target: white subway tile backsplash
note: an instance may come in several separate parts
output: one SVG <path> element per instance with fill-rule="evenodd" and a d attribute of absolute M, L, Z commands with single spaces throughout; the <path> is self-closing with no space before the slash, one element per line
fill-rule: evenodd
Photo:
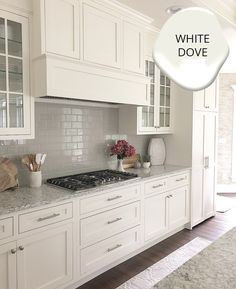
<path fill-rule="evenodd" d="M 42 169 L 44 178 L 59 176 L 93 170 L 103 169 L 108 167 L 112 168 L 116 168 L 116 157 L 109 157 L 108 145 L 121 138 L 129 140 L 129 136 L 123 135 L 119 135 L 118 126 L 118 109 L 114 108 L 78 107 L 41 103 L 36 103 L 35 114 L 36 132 L 34 140 L 0 141 L 0 154 L 15 159 L 19 169 L 20 185 L 27 185 L 27 170 L 21 165 L 20 158 L 23 154 L 42 152 L 47 154 L 46 161 Z M 147 137 L 132 136 L 132 140 L 134 145 L 139 148 L 146 149 Z"/>

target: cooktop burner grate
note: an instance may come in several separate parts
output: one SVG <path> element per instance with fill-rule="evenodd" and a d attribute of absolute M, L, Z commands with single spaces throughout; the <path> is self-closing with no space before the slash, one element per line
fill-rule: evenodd
<path fill-rule="evenodd" d="M 57 186 L 72 190 L 73 191 L 77 191 L 96 187 L 107 184 L 115 183 L 117 182 L 129 180 L 138 177 L 138 175 L 136 174 L 125 172 L 121 172 L 113 170 L 100 170 L 102 171 L 97 171 L 67 176 L 55 178 L 47 179 L 47 183 Z"/>

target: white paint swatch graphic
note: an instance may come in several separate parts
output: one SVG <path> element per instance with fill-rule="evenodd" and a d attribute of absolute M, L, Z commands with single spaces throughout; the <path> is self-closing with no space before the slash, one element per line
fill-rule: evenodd
<path fill-rule="evenodd" d="M 166 74 L 175 82 L 186 89 L 193 90 L 200 90 L 209 86 L 215 79 L 218 73 L 228 56 L 229 52 L 229 48 L 218 21 L 215 15 L 210 11 L 203 8 L 194 7 L 190 8 L 184 9 L 174 15 L 165 23 L 156 41 L 153 52 L 153 56 L 157 65 Z"/>

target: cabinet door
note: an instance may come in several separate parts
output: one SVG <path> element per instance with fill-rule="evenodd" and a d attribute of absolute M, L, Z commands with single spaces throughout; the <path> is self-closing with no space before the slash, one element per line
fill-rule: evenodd
<path fill-rule="evenodd" d="M 84 4 L 83 7 L 83 56 L 84 60 L 90 62 L 108 66 L 118 68 L 120 67 L 120 37 L 121 39 L 120 31 L 121 21 L 119 17 L 116 17 L 105 11 L 102 11 L 94 7 Z"/>
<path fill-rule="evenodd" d="M 207 88 L 205 90 L 205 108 L 210 111 L 217 111 L 218 102 L 217 91 L 217 79 L 214 83 Z"/>
<path fill-rule="evenodd" d="M 186 224 L 189 220 L 189 192 L 188 187 L 182 187 L 180 188 L 170 192 L 168 198 L 168 204 L 169 226 L 169 230 L 173 230 L 177 228 L 182 225 Z"/>
<path fill-rule="evenodd" d="M 124 22 L 123 33 L 124 37 L 123 42 L 124 40 L 124 69 L 131 72 L 144 74 L 144 56 L 143 37 L 143 33 L 142 29 L 138 26 L 132 23 L 126 22 Z"/>
<path fill-rule="evenodd" d="M 194 108 L 195 110 L 208 111 L 217 111 L 218 101 L 217 82 L 217 80 L 207 88 L 203 90 L 194 92 L 193 94 L 194 104 Z"/>
<path fill-rule="evenodd" d="M 204 136 L 204 180 L 203 193 L 204 207 L 203 205 L 204 213 L 204 217 L 207 218 L 214 215 L 215 209 L 215 183 L 216 179 L 215 172 L 216 163 L 215 165 L 216 155 L 216 143 L 217 121 L 217 115 L 214 113 L 205 113 Z"/>
<path fill-rule="evenodd" d="M 193 126 L 192 149 L 192 169 L 191 186 L 192 212 L 191 211 L 192 224 L 194 225 L 202 221 L 204 215 L 203 208 L 203 194 L 204 172 L 204 168 L 203 164 L 204 160 L 204 136 L 205 116 L 204 112 L 198 111 L 194 111 L 193 116 Z"/>
<path fill-rule="evenodd" d="M 32 130 L 32 98 L 30 97 L 29 86 L 29 26 L 28 19 L 4 11 L 0 11 L 0 139 L 10 138 L 11 136 L 15 138 L 20 135 L 24 135 L 26 139 L 31 134 Z"/>
<path fill-rule="evenodd" d="M 18 269 L 18 289 L 53 289 L 57 288 L 71 280 L 72 280 L 72 225 L 71 224 L 40 233 L 18 241 L 17 267 Z"/>
<path fill-rule="evenodd" d="M 160 78 L 158 82 L 159 86 L 158 93 L 159 91 L 158 104 L 158 117 L 157 121 L 158 125 L 157 124 L 157 129 L 159 133 L 164 132 L 170 132 L 171 128 L 171 116 L 172 112 L 171 101 L 171 82 L 169 78 L 162 72 L 160 70 Z"/>
<path fill-rule="evenodd" d="M 158 92 L 157 87 L 157 82 L 159 78 L 159 70 L 152 59 L 148 58 L 145 62 L 145 72 L 146 76 L 150 78 L 149 92 L 150 104 L 149 106 L 140 107 L 136 108 L 138 109 L 138 121 L 137 119 L 138 127 L 138 132 L 139 134 L 148 133 L 156 133 L 157 117 L 157 96 Z"/>
<path fill-rule="evenodd" d="M 79 4 L 78 0 L 45 0 L 45 20 L 46 44 L 46 48 L 47 52 L 53 53 L 76 58 L 79 58 Z"/>
<path fill-rule="evenodd" d="M 165 193 L 161 194 L 155 195 L 145 199 L 145 226 L 145 241 L 147 241 L 153 238 L 157 238 L 163 235 L 167 230 L 167 195 Z"/>
<path fill-rule="evenodd" d="M 11 242 L 0 246 L 0 288 L 3 289 L 17 289 L 16 282 L 16 244 L 15 242 Z"/>

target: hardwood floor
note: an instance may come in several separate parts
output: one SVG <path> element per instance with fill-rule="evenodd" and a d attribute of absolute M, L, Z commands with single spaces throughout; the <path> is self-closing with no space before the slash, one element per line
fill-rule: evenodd
<path fill-rule="evenodd" d="M 197 226 L 191 231 L 186 229 L 172 236 L 147 250 L 121 264 L 108 271 L 101 275 L 78 288 L 79 289 L 114 289 L 144 270 L 160 260 L 188 242 L 197 237 L 202 237 L 207 239 L 213 241 L 217 239 L 236 225 L 236 208 L 234 208 L 229 211 L 225 213 L 219 213 L 213 218 L 209 219 L 203 223 Z"/>

